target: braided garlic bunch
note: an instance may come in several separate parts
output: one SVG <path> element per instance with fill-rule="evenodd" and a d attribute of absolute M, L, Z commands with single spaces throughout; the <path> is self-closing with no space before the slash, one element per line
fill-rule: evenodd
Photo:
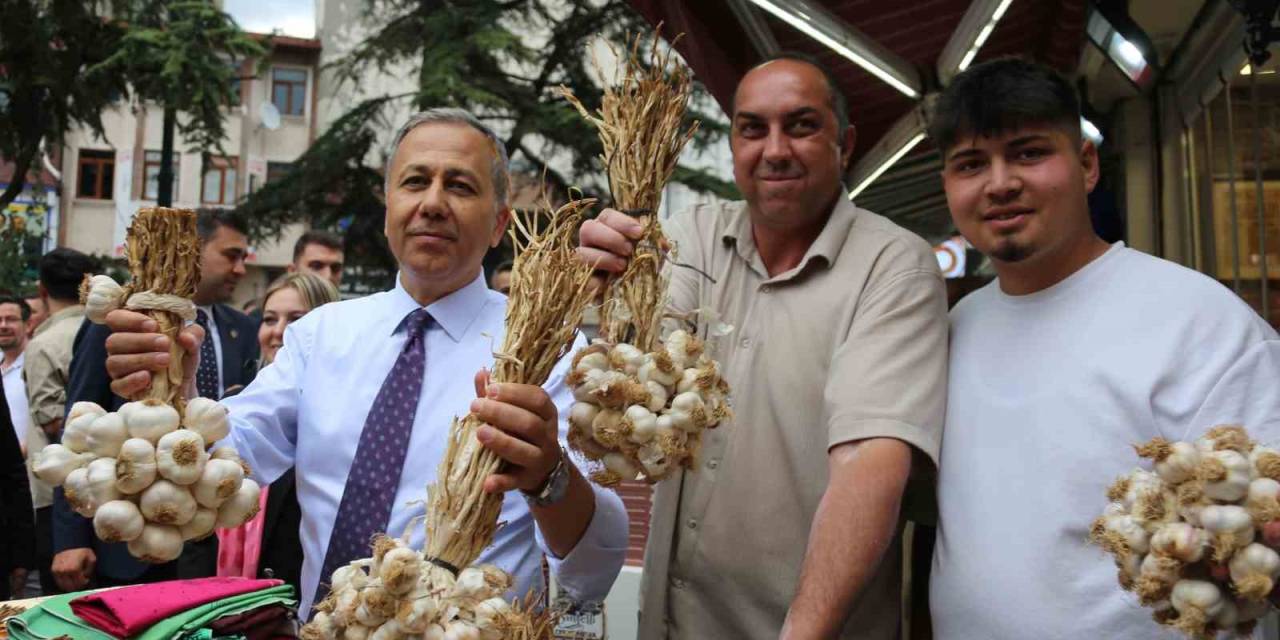
<path fill-rule="evenodd" d="M 328 596 L 316 605 L 314 618 L 302 628 L 299 637 L 303 640 L 336 640 L 342 638 L 366 638 L 370 640 L 396 640 L 409 637 L 431 640 L 490 640 L 543 637 L 551 625 L 540 616 L 529 614 L 505 600 L 503 595 L 512 585 L 512 579 L 506 572 L 492 565 L 477 565 L 464 569 L 455 576 L 451 571 L 425 559 L 424 555 L 410 548 L 405 540 L 379 536 L 374 540 L 372 557 L 354 561 L 334 571 Z"/>
<path fill-rule="evenodd" d="M 694 464 L 704 430 L 713 428 L 729 416 L 728 385 L 721 376 L 718 364 L 706 353 L 702 340 L 681 329 L 670 333 L 655 352 L 646 353 L 626 342 L 613 345 L 598 340 L 575 355 L 568 381 L 576 399 L 569 416 L 570 429 L 568 439 L 572 448 L 604 466 L 592 474 L 592 480 L 603 486 L 616 486 L 620 481 L 640 479 L 650 483 L 660 481 L 681 467 L 690 468 Z"/>
<path fill-rule="evenodd" d="M 1280 452 L 1254 443 L 1241 426 L 1217 426 L 1194 442 L 1171 442 L 1158 437 L 1136 449 L 1139 456 L 1153 461 L 1153 470 L 1136 469 L 1115 482 L 1108 490 L 1109 505 L 1092 525 L 1090 539 L 1113 555 L 1119 571 L 1119 581 L 1123 589 L 1137 593 L 1140 603 L 1153 609 L 1156 622 L 1176 628 L 1193 638 L 1214 638 L 1220 631 L 1249 635 L 1259 619 L 1271 609 L 1267 599 L 1280 575 L 1280 553 L 1261 543 L 1261 527 L 1280 518 Z"/>

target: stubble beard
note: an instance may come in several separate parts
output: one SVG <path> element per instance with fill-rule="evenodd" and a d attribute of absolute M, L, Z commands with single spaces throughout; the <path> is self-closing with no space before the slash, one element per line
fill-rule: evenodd
<path fill-rule="evenodd" d="M 1000 238 L 990 254 L 990 257 L 1001 262 L 1010 263 L 1017 263 L 1026 259 L 1031 256 L 1033 252 L 1031 247 L 1019 242 L 1013 237 Z"/>

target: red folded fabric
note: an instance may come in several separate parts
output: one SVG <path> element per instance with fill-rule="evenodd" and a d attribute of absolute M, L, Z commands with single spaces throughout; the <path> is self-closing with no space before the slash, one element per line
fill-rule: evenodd
<path fill-rule="evenodd" d="M 189 580 L 179 580 L 118 588 L 76 598 L 69 603 L 74 614 L 95 627 L 114 636 L 128 638 L 139 634 L 160 621 L 206 603 L 279 585 L 284 582 L 276 579 L 251 579 L 227 577 L 215 577 Z"/>
<path fill-rule="evenodd" d="M 243 635 L 249 640 L 274 640 L 283 636 L 280 628 L 289 621 L 289 609 L 279 604 L 272 604 L 238 614 L 222 617 L 207 625 L 217 636 Z M 294 638 L 293 634 L 284 637 Z"/>

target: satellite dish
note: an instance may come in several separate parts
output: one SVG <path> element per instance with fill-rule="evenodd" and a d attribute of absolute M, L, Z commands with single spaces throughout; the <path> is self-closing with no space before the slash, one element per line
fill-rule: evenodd
<path fill-rule="evenodd" d="M 280 127 L 281 121 L 281 117 L 279 111 L 272 102 L 266 101 L 261 103 L 259 113 L 261 126 L 272 131 L 276 130 Z"/>

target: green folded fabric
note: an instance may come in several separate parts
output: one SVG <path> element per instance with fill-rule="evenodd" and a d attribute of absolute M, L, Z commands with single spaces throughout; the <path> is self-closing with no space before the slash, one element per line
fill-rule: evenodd
<path fill-rule="evenodd" d="M 239 614 L 265 605 L 280 604 L 290 607 L 296 606 L 291 586 L 285 584 L 207 603 L 161 621 L 146 630 L 137 640 L 184 640 L 190 634 L 198 632 L 210 623 L 222 617 Z M 69 602 L 90 592 L 86 591 L 56 596 L 8 621 L 8 632 L 13 640 L 46 640 L 64 635 L 79 640 L 119 640 L 93 627 L 72 613 Z"/>

